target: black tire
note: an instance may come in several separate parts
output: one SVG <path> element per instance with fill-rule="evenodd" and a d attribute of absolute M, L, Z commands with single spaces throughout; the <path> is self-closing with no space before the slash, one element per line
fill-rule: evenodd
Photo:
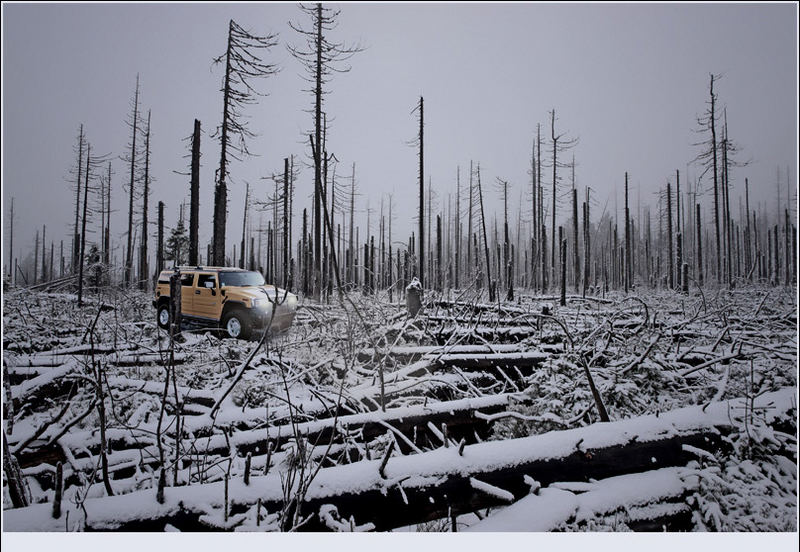
<path fill-rule="evenodd" d="M 223 316 L 222 325 L 223 335 L 226 337 L 241 339 L 249 339 L 252 332 L 252 323 L 248 314 L 242 309 L 235 309 L 228 312 Z"/>
<path fill-rule="evenodd" d="M 157 312 L 157 323 L 159 327 L 163 329 L 168 330 L 170 325 L 170 306 L 168 302 L 163 302 L 158 305 Z"/>

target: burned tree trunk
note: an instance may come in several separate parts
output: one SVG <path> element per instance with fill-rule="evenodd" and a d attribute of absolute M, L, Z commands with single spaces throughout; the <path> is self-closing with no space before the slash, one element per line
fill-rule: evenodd
<path fill-rule="evenodd" d="M 149 176 L 150 140 L 150 121 L 151 117 L 150 110 L 148 110 L 147 127 L 145 134 L 145 156 L 143 202 L 141 240 L 139 271 L 139 288 L 145 291 L 148 287 L 149 278 L 148 257 L 148 216 Z"/>
<path fill-rule="evenodd" d="M 138 127 L 139 79 L 139 75 L 137 74 L 132 120 L 130 124 L 132 129 L 132 136 L 130 150 L 130 168 L 129 191 L 128 219 L 127 236 L 127 242 L 124 273 L 124 282 L 126 286 L 130 285 L 132 277 L 133 251 L 133 222 L 134 200 L 136 161 L 136 143 Z"/>
<path fill-rule="evenodd" d="M 199 235 L 199 188 L 200 156 L 200 140 L 201 124 L 200 120 L 195 119 L 193 132 L 191 142 L 191 166 L 190 189 L 190 212 L 189 245 L 188 262 L 191 266 L 195 266 L 199 264 L 198 257 Z"/>
<path fill-rule="evenodd" d="M 158 201 L 158 232 L 157 255 L 157 273 L 160 273 L 164 268 L 164 205 L 163 201 Z"/>

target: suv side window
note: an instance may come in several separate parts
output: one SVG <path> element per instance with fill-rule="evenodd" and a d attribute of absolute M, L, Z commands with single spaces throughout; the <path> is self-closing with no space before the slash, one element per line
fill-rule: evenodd
<path fill-rule="evenodd" d="M 181 277 L 181 286 L 184 287 L 191 287 L 193 283 L 194 275 L 195 274 L 190 273 L 188 274 L 182 274 Z"/>
<path fill-rule="evenodd" d="M 198 276 L 198 280 L 197 287 L 200 288 L 216 288 L 216 274 L 201 274 Z M 211 285 L 208 284 L 210 281 Z"/>

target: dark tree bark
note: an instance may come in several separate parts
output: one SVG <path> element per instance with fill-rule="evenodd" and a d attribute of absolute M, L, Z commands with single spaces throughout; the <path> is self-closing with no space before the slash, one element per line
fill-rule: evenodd
<path fill-rule="evenodd" d="M 631 263 L 632 265 L 631 252 L 630 223 L 629 196 L 628 179 L 628 172 L 625 173 L 624 202 L 624 238 L 625 256 L 623 280 L 624 280 L 624 291 L 627 294 L 632 283 L 631 280 Z"/>
<path fill-rule="evenodd" d="M 74 228 L 72 244 L 72 273 L 75 273 L 77 268 L 79 249 L 80 245 L 79 228 L 80 218 L 79 220 L 80 210 L 80 192 L 82 185 L 83 148 L 84 144 L 83 126 L 81 123 L 80 127 L 78 141 L 78 149 L 76 189 Z"/>
<path fill-rule="evenodd" d="M 111 237 L 110 230 L 111 208 L 111 180 L 112 174 L 111 161 L 108 164 L 108 174 L 106 183 L 107 189 L 105 196 L 106 200 L 106 205 L 105 224 L 103 232 L 103 262 L 108 268 L 110 265 Z"/>
<path fill-rule="evenodd" d="M 246 192 L 243 210 L 242 235 L 240 245 L 240 251 L 239 268 L 244 269 L 246 264 L 246 236 L 247 222 L 249 198 L 249 182 L 246 185 Z M 271 246 L 271 239 L 270 244 Z"/>
<path fill-rule="evenodd" d="M 190 213 L 189 236 L 189 248 L 188 261 L 189 265 L 194 266 L 198 265 L 199 229 L 199 196 L 200 164 L 201 124 L 200 120 L 195 119 L 193 132 L 191 142 L 191 167 L 190 190 Z"/>
<path fill-rule="evenodd" d="M 148 289 L 149 285 L 148 248 L 148 206 L 150 178 L 149 172 L 150 150 L 150 129 L 151 113 L 148 109 L 147 124 L 145 135 L 145 147 L 143 192 L 142 222 L 139 270 L 139 287 L 142 291 Z"/>
<path fill-rule="evenodd" d="M 90 164 L 90 144 L 87 144 L 85 179 L 83 205 L 83 212 L 81 226 L 80 257 L 78 280 L 78 307 L 83 305 L 82 297 L 83 289 L 83 277 L 85 253 L 85 246 L 86 240 L 85 235 L 87 219 L 87 205 Z"/>
<path fill-rule="evenodd" d="M 667 249 L 668 261 L 667 265 L 668 271 L 668 286 L 670 290 L 674 290 L 674 277 L 673 254 L 673 236 L 672 213 L 671 186 L 670 182 L 667 180 L 666 197 L 666 202 L 667 212 L 666 216 L 667 230 Z"/>
<path fill-rule="evenodd" d="M 157 254 L 157 273 L 159 274 L 164 268 L 164 205 L 163 201 L 158 201 L 158 231 Z"/>
<path fill-rule="evenodd" d="M 33 282 L 34 286 L 37 282 L 39 270 L 39 232 L 37 228 L 35 236 L 34 263 L 33 278 L 32 284 Z"/>
<path fill-rule="evenodd" d="M 702 237 L 701 228 L 701 214 L 700 205 L 699 202 L 696 206 L 696 229 L 697 251 L 697 264 L 698 278 L 697 276 L 698 286 L 702 287 L 704 278 L 703 263 Z"/>
<path fill-rule="evenodd" d="M 124 273 L 124 282 L 126 286 L 130 285 L 132 276 L 133 250 L 132 251 L 134 199 L 135 183 L 136 159 L 137 155 L 136 144 L 139 114 L 138 115 L 139 99 L 139 76 L 137 73 L 132 119 L 129 124 L 132 130 L 132 136 L 130 148 L 130 168 L 129 191 L 127 242 Z M 81 259 L 81 266 L 83 262 Z"/>
<path fill-rule="evenodd" d="M 682 276 L 683 258 L 682 235 L 683 228 L 681 223 L 680 194 L 680 180 L 679 171 L 676 169 L 676 224 L 677 238 L 676 261 L 676 265 L 677 288 L 683 289 Z"/>
<path fill-rule="evenodd" d="M 487 284 L 489 291 L 489 302 L 495 302 L 495 287 L 491 278 L 491 265 L 487 238 L 484 209 L 480 179 L 480 165 L 478 165 L 476 174 L 477 176 L 477 185 L 480 208 L 481 221 L 484 247 L 486 270 Z"/>
<path fill-rule="evenodd" d="M 418 168 L 419 184 L 419 236 L 418 241 L 419 245 L 418 262 L 418 274 L 420 282 L 424 287 L 424 264 L 425 260 L 424 249 L 424 101 L 422 96 L 418 104 L 419 120 L 418 145 L 419 170 Z M 488 252 L 487 254 L 487 263 L 488 261 Z"/>
<path fill-rule="evenodd" d="M 580 271 L 579 238 L 578 229 L 579 229 L 578 218 L 578 208 L 577 191 L 573 186 L 572 193 L 573 230 L 573 267 L 574 272 L 573 276 L 574 282 L 574 288 L 576 295 L 579 291 L 580 283 L 581 282 Z"/>
<path fill-rule="evenodd" d="M 47 281 L 48 276 L 48 269 L 46 261 L 46 225 L 43 225 L 42 234 L 42 259 L 41 266 L 42 282 Z"/>

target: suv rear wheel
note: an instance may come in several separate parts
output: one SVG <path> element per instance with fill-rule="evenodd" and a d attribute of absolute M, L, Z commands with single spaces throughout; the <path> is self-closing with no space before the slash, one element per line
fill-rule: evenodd
<path fill-rule="evenodd" d="M 170 309 L 169 303 L 163 302 L 158 306 L 157 313 L 157 322 L 159 327 L 163 329 L 169 329 L 170 319 Z"/>
<path fill-rule="evenodd" d="M 223 317 L 222 324 L 223 331 L 228 337 L 242 339 L 248 339 L 251 333 L 252 325 L 248 314 L 240 308 L 229 312 Z"/>

